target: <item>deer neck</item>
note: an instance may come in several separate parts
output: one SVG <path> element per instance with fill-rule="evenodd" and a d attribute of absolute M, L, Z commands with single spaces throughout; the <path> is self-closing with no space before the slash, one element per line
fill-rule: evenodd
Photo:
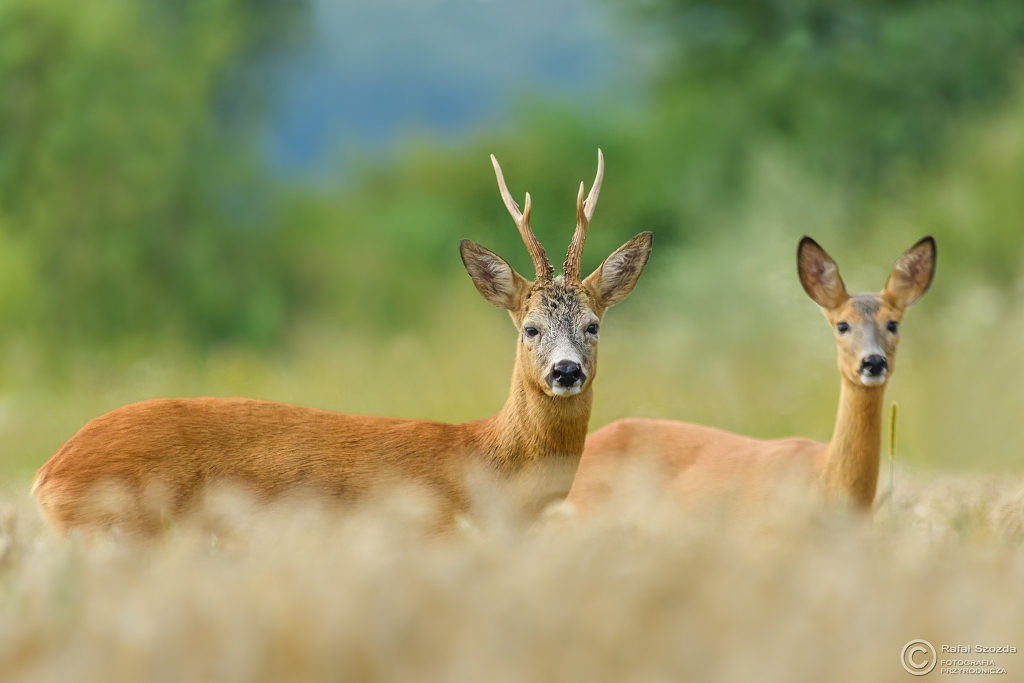
<path fill-rule="evenodd" d="M 588 429 L 593 397 L 592 384 L 588 384 L 579 394 L 567 397 L 552 397 L 531 382 L 517 362 L 508 399 L 499 413 L 488 420 L 483 450 L 492 464 L 501 471 L 512 472 L 531 464 L 570 459 L 578 461 L 582 454 Z"/>
<path fill-rule="evenodd" d="M 823 475 L 827 493 L 832 498 L 847 498 L 858 507 L 869 508 L 875 498 L 880 461 L 882 418 L 884 386 L 868 387 L 852 383 L 843 377 L 838 412 L 833 436 L 826 451 Z"/>

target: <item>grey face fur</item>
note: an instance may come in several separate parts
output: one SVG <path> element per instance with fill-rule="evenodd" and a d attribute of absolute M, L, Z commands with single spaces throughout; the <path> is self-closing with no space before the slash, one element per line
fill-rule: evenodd
<path fill-rule="evenodd" d="M 608 257 L 596 271 L 580 283 L 559 276 L 547 281 L 530 282 L 517 273 L 502 259 L 492 252 L 468 240 L 463 240 L 461 247 L 463 261 L 479 292 L 494 305 L 508 310 L 519 332 L 518 353 L 527 381 L 551 396 L 570 396 L 580 393 L 592 382 L 596 373 L 597 351 L 601 320 L 608 307 L 624 299 L 634 287 L 649 257 L 652 245 L 652 233 L 645 232 L 633 238 Z"/>
<path fill-rule="evenodd" d="M 519 325 L 520 341 L 525 351 L 524 355 L 533 366 L 531 375 L 544 378 L 544 384 L 552 394 L 559 396 L 577 394 L 594 377 L 601 319 L 594 310 L 596 306 L 584 286 L 565 282 L 561 276 L 547 285 L 535 288 L 525 316 Z"/>

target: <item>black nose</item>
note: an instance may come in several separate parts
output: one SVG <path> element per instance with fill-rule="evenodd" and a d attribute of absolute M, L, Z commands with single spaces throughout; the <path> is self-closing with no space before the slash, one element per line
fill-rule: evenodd
<path fill-rule="evenodd" d="M 887 359 L 883 356 L 879 355 L 870 355 L 862 361 L 862 365 L 861 372 L 866 372 L 872 376 L 879 376 L 888 369 Z"/>
<path fill-rule="evenodd" d="M 582 382 L 585 377 L 581 367 L 578 363 L 570 361 L 560 361 L 553 366 L 551 373 L 550 381 L 554 384 L 565 387 L 569 387 L 578 382 Z"/>

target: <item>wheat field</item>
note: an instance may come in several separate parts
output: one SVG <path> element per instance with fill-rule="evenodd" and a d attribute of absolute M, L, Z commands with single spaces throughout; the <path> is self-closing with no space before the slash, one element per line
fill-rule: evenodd
<path fill-rule="evenodd" d="M 0 500 L 0 669 L 4 681 L 466 681 L 908 681 L 899 661 L 901 647 L 914 637 L 944 644 L 1024 645 L 1024 478 L 930 475 L 897 469 L 891 517 L 885 472 L 873 519 L 823 506 L 800 485 L 780 485 L 776 495 L 753 512 L 725 500 L 687 507 L 659 495 L 651 477 L 633 476 L 626 492 L 599 515 L 582 519 L 556 511 L 525 525 L 516 513 L 516 497 L 493 482 L 478 481 L 473 515 L 451 531 L 437 533 L 427 500 L 413 491 L 385 491 L 357 508 L 341 509 L 306 499 L 257 508 L 236 492 L 216 492 L 195 517 L 169 526 L 159 541 L 139 541 L 116 534 L 57 539 L 24 491 L 7 491 Z M 1024 653 L 987 655 L 1015 681 L 1024 673 Z"/>

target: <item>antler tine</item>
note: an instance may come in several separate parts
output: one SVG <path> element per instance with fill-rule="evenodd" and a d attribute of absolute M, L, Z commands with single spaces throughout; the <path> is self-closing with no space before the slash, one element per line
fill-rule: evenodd
<path fill-rule="evenodd" d="M 589 224 L 593 216 L 603 180 L 604 170 L 604 160 L 602 150 L 598 148 L 598 166 L 595 180 L 590 192 L 584 201 L 585 184 L 581 183 L 577 199 L 577 223 L 573 238 L 568 250 L 567 257 L 564 266 L 565 275 L 567 280 L 580 281 L 582 256 Z"/>
<path fill-rule="evenodd" d="M 491 159 L 496 175 L 501 195 L 507 209 L 513 218 L 534 264 L 537 280 L 550 280 L 553 273 L 553 268 L 548 261 L 543 247 L 534 234 L 530 226 L 531 200 L 530 194 L 526 192 L 524 207 L 522 211 L 509 192 L 500 166 L 495 156 L 491 154 Z"/>
<path fill-rule="evenodd" d="M 596 206 L 602 185 L 604 172 L 604 161 L 603 154 L 600 148 L 598 150 L 598 166 L 594 182 L 585 203 L 585 210 L 586 218 L 588 222 L 592 219 Z"/>

